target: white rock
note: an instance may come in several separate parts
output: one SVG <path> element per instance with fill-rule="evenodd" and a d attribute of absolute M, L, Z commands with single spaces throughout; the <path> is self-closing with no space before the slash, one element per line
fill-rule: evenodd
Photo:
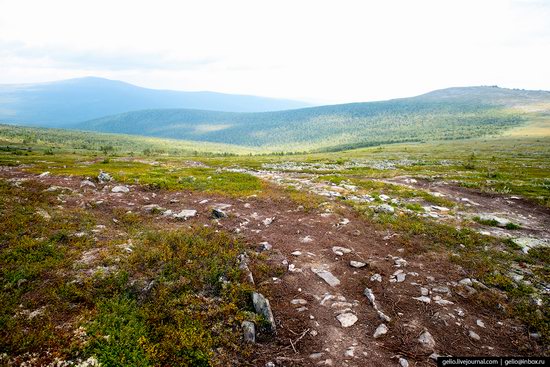
<path fill-rule="evenodd" d="M 51 172 L 47 171 L 45 172 L 44 172 L 38 175 L 39 179 L 40 178 L 46 177 L 50 175 L 50 173 Z"/>
<path fill-rule="evenodd" d="M 89 187 L 94 188 L 96 187 L 95 183 L 91 182 L 93 181 L 88 180 L 85 180 L 81 181 L 80 185 L 81 189 L 83 187 Z"/>
<path fill-rule="evenodd" d="M 388 195 L 382 194 L 380 196 L 379 194 L 379 199 L 383 201 L 387 201 L 391 199 L 390 198 Z"/>
<path fill-rule="evenodd" d="M 481 339 L 479 335 L 473 331 L 470 330 L 469 333 L 469 337 L 475 340 L 479 341 Z"/>
<path fill-rule="evenodd" d="M 384 324 L 380 324 L 375 331 L 373 335 L 374 338 L 378 338 L 383 335 L 387 333 L 388 331 L 388 329 L 386 325 Z"/>
<path fill-rule="evenodd" d="M 304 305 L 308 303 L 307 300 L 303 299 L 294 299 L 290 301 L 291 304 L 296 305 Z"/>
<path fill-rule="evenodd" d="M 396 211 L 395 210 L 393 206 L 387 204 L 384 204 L 374 207 L 374 211 L 377 213 L 381 213 L 392 214 Z"/>
<path fill-rule="evenodd" d="M 326 270 L 312 268 L 311 270 L 316 274 L 328 284 L 333 287 L 340 285 L 340 280 L 337 278 L 330 272 Z"/>
<path fill-rule="evenodd" d="M 114 187 L 111 190 L 111 192 L 116 193 L 128 193 L 130 191 L 128 187 L 119 185 Z"/>
<path fill-rule="evenodd" d="M 426 330 L 424 330 L 422 334 L 419 336 L 418 341 L 422 346 L 428 349 L 432 349 L 432 351 L 435 347 L 435 341 L 432 335 Z"/>
<path fill-rule="evenodd" d="M 344 254 L 352 253 L 350 252 L 353 250 L 343 247 L 337 246 L 333 246 L 332 249 L 333 252 L 338 255 L 341 256 Z"/>
<path fill-rule="evenodd" d="M 427 288 L 421 287 L 421 295 L 424 296 L 428 296 L 429 292 L 429 290 Z"/>
<path fill-rule="evenodd" d="M 472 280 L 469 278 L 465 278 L 459 281 L 460 286 L 461 285 L 463 285 L 472 286 L 473 284 Z"/>
<path fill-rule="evenodd" d="M 477 321 L 476 319 L 476 324 L 480 327 L 485 328 L 485 325 L 483 321 L 479 319 Z"/>
<path fill-rule="evenodd" d="M 355 324 L 358 320 L 357 316 L 352 313 L 344 313 L 340 314 L 336 317 L 341 324 L 342 327 L 349 327 Z"/>
<path fill-rule="evenodd" d="M 374 274 L 370 277 L 370 281 L 375 281 L 382 282 L 382 276 L 379 274 Z"/>
<path fill-rule="evenodd" d="M 409 363 L 408 363 L 407 359 L 400 357 L 399 359 L 399 363 L 401 367 L 409 367 Z"/>
<path fill-rule="evenodd" d="M 366 263 L 361 262 L 357 261 L 352 261 L 354 260 L 350 261 L 350 266 L 351 266 L 355 268 L 361 268 L 366 266 Z"/>
<path fill-rule="evenodd" d="M 453 302 L 448 300 L 442 299 L 438 299 L 440 300 L 435 300 L 436 304 L 444 306 L 448 305 L 452 305 L 455 303 Z"/>
<path fill-rule="evenodd" d="M 297 250 L 297 251 L 292 252 L 291 255 L 296 256 L 301 256 L 302 254 L 302 252 Z"/>
<path fill-rule="evenodd" d="M 431 301 L 430 297 L 424 296 L 420 296 L 422 297 L 414 297 L 412 298 L 421 302 L 427 303 L 431 303 Z"/>
<path fill-rule="evenodd" d="M 178 219 L 185 220 L 192 217 L 196 216 L 197 211 L 195 210 L 185 209 L 176 214 L 174 214 L 174 218 Z"/>

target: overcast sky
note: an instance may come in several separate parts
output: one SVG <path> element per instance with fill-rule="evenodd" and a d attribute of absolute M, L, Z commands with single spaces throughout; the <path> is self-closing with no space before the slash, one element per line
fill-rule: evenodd
<path fill-rule="evenodd" d="M 122 80 L 146 87 L 183 90 L 205 90 L 298 99 L 320 102 L 368 101 L 413 95 L 449 86 L 487 85 L 550 90 L 550 0 L 331 0 L 251 0 L 149 1 L 127 0 L 0 0 L 0 83 L 38 82 L 92 75 Z"/>

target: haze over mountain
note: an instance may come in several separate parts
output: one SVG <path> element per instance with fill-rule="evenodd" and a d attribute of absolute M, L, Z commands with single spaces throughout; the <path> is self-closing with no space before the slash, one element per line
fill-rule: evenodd
<path fill-rule="evenodd" d="M 92 77 L 86 77 L 45 83 L 27 84 L 12 84 L 0 85 L 0 122 L 4 122 L 38 126 L 61 127 L 67 124 L 135 110 L 163 108 L 184 108 L 241 112 L 256 112 L 281 110 L 305 107 L 311 105 L 304 102 L 244 95 L 238 95 L 210 92 L 191 92 L 149 89 L 118 81 Z"/>
<path fill-rule="evenodd" d="M 550 92 L 517 90 L 483 86 L 443 89 L 415 97 L 384 101 L 333 105 L 283 111 L 256 113 L 242 113 L 181 109 L 158 109 L 134 111 L 92 120 L 68 126 L 75 129 L 105 132 L 131 134 L 262 147 L 278 147 L 307 148 L 316 147 L 338 149 L 392 142 L 471 138 L 489 134 L 496 134 L 508 128 L 521 124 L 527 117 L 524 107 L 550 103 Z"/>

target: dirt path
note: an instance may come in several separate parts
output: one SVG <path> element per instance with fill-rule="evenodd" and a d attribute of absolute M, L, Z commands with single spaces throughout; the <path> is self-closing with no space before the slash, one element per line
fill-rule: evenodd
<path fill-rule="evenodd" d="M 438 355 L 500 356 L 530 354 L 538 348 L 526 329 L 512 320 L 502 319 L 496 314 L 476 306 L 472 298 L 483 290 L 465 279 L 467 275 L 461 268 L 450 263 L 446 257 L 437 253 L 419 254 L 401 247 L 395 233 L 380 232 L 345 205 L 334 203 L 322 209 L 306 210 L 298 204 L 284 197 L 253 197 L 234 199 L 194 192 L 149 191 L 139 186 L 129 186 L 128 193 L 112 193 L 113 184 L 99 184 L 94 187 L 83 185 L 81 178 L 52 176 L 39 177 L 13 168 L 3 168 L 0 177 L 16 182 L 23 179 L 37 180 L 49 185 L 69 188 L 59 198 L 60 206 L 73 206 L 104 213 L 105 223 L 113 220 L 108 216 L 115 207 L 154 216 L 159 225 L 168 228 L 195 225 L 217 226 L 242 238 L 255 250 L 261 242 L 268 242 L 273 248 L 265 253 L 267 262 L 286 269 L 282 276 L 275 278 L 254 274 L 257 286 L 270 300 L 278 329 L 277 336 L 259 335 L 257 351 L 253 357 L 253 365 L 262 366 L 269 362 L 282 366 L 362 366 L 435 365 L 431 357 Z M 177 212 L 184 209 L 197 210 L 197 214 L 186 221 L 179 221 L 161 214 L 146 214 L 146 205 L 154 205 Z M 211 220 L 211 208 L 222 206 L 228 217 Z M 350 261 L 364 263 L 363 268 L 350 266 Z M 374 338 L 376 330 L 383 331 L 382 323 L 388 331 Z M 365 294 L 375 298 L 374 304 Z"/>

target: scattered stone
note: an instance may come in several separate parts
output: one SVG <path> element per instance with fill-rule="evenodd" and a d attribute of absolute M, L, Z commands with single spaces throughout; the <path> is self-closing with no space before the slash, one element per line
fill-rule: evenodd
<path fill-rule="evenodd" d="M 374 207 L 374 211 L 377 213 L 381 213 L 392 214 L 395 212 L 395 208 L 388 204 L 384 204 Z"/>
<path fill-rule="evenodd" d="M 429 290 L 427 288 L 421 287 L 421 295 L 424 296 L 428 296 L 429 292 Z"/>
<path fill-rule="evenodd" d="M 375 331 L 373 335 L 374 338 L 378 338 L 383 335 L 387 333 L 388 331 L 388 329 L 386 325 L 384 324 L 380 324 Z"/>
<path fill-rule="evenodd" d="M 44 220 L 49 221 L 51 219 L 51 215 L 45 210 L 40 208 L 36 210 L 36 214 L 42 217 Z"/>
<path fill-rule="evenodd" d="M 322 357 L 324 353 L 320 352 L 316 352 L 318 353 L 313 353 L 309 355 L 309 358 L 312 359 L 318 359 L 322 358 Z"/>
<path fill-rule="evenodd" d="M 357 321 L 358 320 L 357 316 L 352 313 L 343 313 L 341 314 L 340 314 L 336 317 L 341 324 L 341 326 L 345 328 L 354 325 Z"/>
<path fill-rule="evenodd" d="M 301 256 L 302 254 L 302 252 L 298 250 L 293 252 L 292 251 L 291 255 L 296 256 Z"/>
<path fill-rule="evenodd" d="M 397 271 L 393 273 L 393 274 L 390 278 L 390 282 L 403 282 L 406 278 L 406 274 L 402 271 L 404 270 L 397 270 Z"/>
<path fill-rule="evenodd" d="M 485 328 L 485 325 L 483 321 L 479 319 L 477 321 L 476 319 L 476 324 L 480 327 Z"/>
<path fill-rule="evenodd" d="M 263 242 L 259 243 L 258 251 L 260 252 L 269 251 L 272 249 L 272 245 L 267 242 Z"/>
<path fill-rule="evenodd" d="M 245 342 L 254 343 L 255 343 L 255 338 L 256 334 L 255 329 L 255 325 L 253 322 L 249 321 L 243 321 L 241 325 L 243 329 L 243 334 Z"/>
<path fill-rule="evenodd" d="M 408 263 L 405 259 L 398 257 L 396 258 L 394 258 L 394 263 L 396 267 L 406 267 Z"/>
<path fill-rule="evenodd" d="M 300 241 L 303 243 L 310 243 L 314 241 L 312 237 L 308 235 L 308 236 L 303 237 Z"/>
<path fill-rule="evenodd" d="M 380 274 L 376 273 L 371 276 L 370 281 L 375 281 L 382 282 L 382 276 Z"/>
<path fill-rule="evenodd" d="M 364 292 L 364 294 L 369 300 L 371 304 L 377 313 L 380 319 L 387 322 L 391 322 L 391 318 L 383 313 L 378 307 L 377 303 L 376 303 L 374 294 L 370 288 L 366 288 Z"/>
<path fill-rule="evenodd" d="M 453 305 L 454 303 L 454 302 L 447 300 L 443 299 L 439 299 L 435 301 L 436 303 L 437 304 L 443 306 L 449 305 Z"/>
<path fill-rule="evenodd" d="M 111 190 L 111 192 L 116 193 L 128 193 L 130 191 L 128 187 L 119 185 L 114 187 Z"/>
<path fill-rule="evenodd" d="M 334 253 L 339 256 L 343 256 L 345 254 L 351 253 L 352 250 L 350 249 L 338 246 L 333 246 L 332 249 L 333 253 Z"/>
<path fill-rule="evenodd" d="M 353 346 L 349 347 L 348 347 L 344 354 L 344 356 L 348 358 L 352 358 L 354 357 L 355 347 Z"/>
<path fill-rule="evenodd" d="M 212 211 L 212 216 L 214 219 L 218 219 L 227 217 L 227 214 L 221 209 L 217 208 L 213 208 Z"/>
<path fill-rule="evenodd" d="M 399 363 L 401 367 L 409 367 L 409 364 L 407 359 L 400 357 L 399 359 Z"/>
<path fill-rule="evenodd" d="M 390 198 L 388 195 L 382 194 L 380 196 L 379 194 L 379 199 L 383 201 L 387 201 L 391 199 Z"/>
<path fill-rule="evenodd" d="M 460 286 L 461 285 L 463 285 L 472 286 L 473 284 L 472 280 L 469 278 L 465 278 L 459 281 Z"/>
<path fill-rule="evenodd" d="M 420 296 L 422 297 L 414 297 L 412 298 L 421 302 L 427 303 L 431 303 L 431 301 L 430 297 L 424 296 Z"/>
<path fill-rule="evenodd" d="M 80 186 L 81 188 L 86 187 L 96 188 L 96 184 L 91 181 L 86 179 L 86 180 L 81 181 Z"/>
<path fill-rule="evenodd" d="M 151 204 L 143 206 L 143 208 L 146 212 L 150 212 L 157 211 L 157 212 L 164 211 L 165 209 L 161 207 L 157 204 Z"/>
<path fill-rule="evenodd" d="M 481 339 L 479 335 L 473 331 L 471 329 L 469 332 L 469 337 L 477 341 L 479 341 Z"/>
<path fill-rule="evenodd" d="M 344 218 L 338 223 L 338 225 L 342 226 L 346 225 L 350 223 L 350 220 L 346 218 Z"/>
<path fill-rule="evenodd" d="M 45 172 L 44 172 L 38 175 L 39 178 L 43 178 L 48 176 L 51 174 L 49 173 L 51 172 L 47 171 Z"/>
<path fill-rule="evenodd" d="M 418 341 L 421 345 L 423 347 L 427 349 L 432 350 L 435 348 L 435 341 L 432 335 L 426 330 L 424 330 L 420 336 L 419 335 Z"/>
<path fill-rule="evenodd" d="M 165 211 L 162 214 L 162 216 L 169 217 L 169 216 L 173 216 L 174 214 L 172 210 L 169 209 Z"/>
<path fill-rule="evenodd" d="M 262 221 L 262 223 L 266 226 L 268 226 L 274 221 L 275 217 L 270 217 L 272 218 L 267 218 Z"/>
<path fill-rule="evenodd" d="M 197 212 L 198 211 L 194 210 L 185 209 L 176 214 L 175 214 L 172 216 L 176 219 L 182 220 L 186 220 L 189 218 L 196 216 Z"/>
<path fill-rule="evenodd" d="M 311 270 L 321 278 L 328 284 L 333 287 L 340 285 L 340 280 L 337 278 L 330 272 L 326 270 L 320 269 L 311 268 Z"/>
<path fill-rule="evenodd" d="M 355 268 L 362 268 L 366 266 L 368 264 L 361 262 L 352 260 L 351 262 L 350 260 L 350 266 L 354 267 Z"/>
<path fill-rule="evenodd" d="M 438 287 L 433 287 L 432 290 L 433 292 L 440 293 L 449 293 L 450 291 L 448 287 L 444 286 L 440 286 Z"/>
<path fill-rule="evenodd" d="M 294 299 L 290 301 L 291 304 L 296 305 L 306 305 L 308 303 L 307 300 L 303 299 Z"/>
<path fill-rule="evenodd" d="M 261 293 L 253 292 L 252 297 L 253 305 L 256 312 L 264 317 L 266 321 L 269 326 L 270 331 L 276 333 L 275 321 L 269 302 L 269 300 L 265 298 Z"/>
<path fill-rule="evenodd" d="M 112 179 L 111 175 L 105 172 L 101 171 L 100 172 L 97 178 L 100 183 L 103 183 L 111 181 Z"/>

